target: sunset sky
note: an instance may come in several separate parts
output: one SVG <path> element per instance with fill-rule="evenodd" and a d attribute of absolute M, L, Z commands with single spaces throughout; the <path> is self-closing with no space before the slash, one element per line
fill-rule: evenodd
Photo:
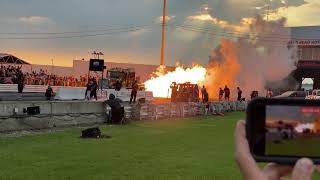
<path fill-rule="evenodd" d="M 0 13 L 0 53 L 11 53 L 29 62 L 39 64 L 51 64 L 52 58 L 55 65 L 72 66 L 72 59 L 90 58 L 93 50 L 101 51 L 105 54 L 103 58 L 107 61 L 152 64 L 159 64 L 161 38 L 160 17 L 162 13 L 162 0 L 28 0 L 1 0 Z M 195 62 L 203 64 L 207 62 L 211 51 L 216 46 L 222 36 L 218 34 L 213 35 L 203 33 L 196 30 L 209 28 L 217 32 L 236 31 L 246 31 L 252 17 L 260 15 L 270 20 L 287 17 L 287 26 L 309 26 L 320 25 L 320 18 L 318 18 L 320 10 L 320 0 L 196 0 L 168 0 L 167 9 L 168 20 L 166 48 L 166 64 L 173 65 L 178 61 L 184 64 Z M 182 28 L 186 25 L 190 28 Z"/>

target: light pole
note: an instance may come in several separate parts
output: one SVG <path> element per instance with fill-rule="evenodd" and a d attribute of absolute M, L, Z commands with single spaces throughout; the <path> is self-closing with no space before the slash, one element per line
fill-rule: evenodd
<path fill-rule="evenodd" d="M 51 75 L 53 75 L 53 70 L 54 66 L 53 57 L 51 60 Z"/>
<path fill-rule="evenodd" d="M 166 18 L 166 0 L 164 0 L 163 7 L 163 16 L 162 20 L 163 18 L 162 23 L 162 41 L 161 50 L 161 54 L 160 65 L 164 65 L 165 64 L 164 59 L 165 43 L 165 34 Z"/>

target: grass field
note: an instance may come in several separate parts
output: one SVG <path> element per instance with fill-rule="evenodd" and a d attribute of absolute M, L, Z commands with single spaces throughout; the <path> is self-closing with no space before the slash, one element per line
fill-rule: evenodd
<path fill-rule="evenodd" d="M 266 153 L 270 155 L 279 155 L 298 156 L 307 155 L 311 156 L 320 157 L 320 137 L 296 137 L 295 139 L 289 140 L 283 140 L 279 143 L 277 144 L 271 141 L 266 141 Z"/>
<path fill-rule="evenodd" d="M 60 132 L 48 133 L 14 138 L 10 137 L 0 137 L 0 179 L 29 180 L 60 179 L 109 180 L 125 180 L 130 179 L 163 180 L 224 179 L 229 180 L 242 179 L 233 158 L 233 131 L 237 120 L 244 117 L 244 113 L 233 113 L 223 117 L 203 117 L 179 120 L 144 122 L 139 122 L 124 126 L 109 126 L 102 128 L 104 134 L 111 135 L 111 139 L 90 140 L 79 139 L 81 129 L 71 129 Z"/>

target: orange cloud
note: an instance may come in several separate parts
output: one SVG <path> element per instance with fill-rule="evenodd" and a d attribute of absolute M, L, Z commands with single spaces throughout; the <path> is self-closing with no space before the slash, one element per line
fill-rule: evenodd
<path fill-rule="evenodd" d="M 252 24 L 255 22 L 255 18 L 242 18 L 242 19 L 239 24 L 234 24 L 227 22 L 229 21 L 220 20 L 217 18 L 208 13 L 202 13 L 204 14 L 200 14 L 188 17 L 188 20 L 195 21 L 200 21 L 209 22 L 220 27 L 224 29 L 227 29 L 239 32 L 248 32 L 251 24 Z"/>

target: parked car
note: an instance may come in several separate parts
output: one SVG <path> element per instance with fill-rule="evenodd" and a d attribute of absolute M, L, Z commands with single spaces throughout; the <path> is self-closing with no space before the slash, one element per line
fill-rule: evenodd
<path fill-rule="evenodd" d="M 273 97 L 276 98 L 283 98 L 298 99 L 306 99 L 307 95 L 308 94 L 304 91 L 288 91 L 280 95 Z"/>

